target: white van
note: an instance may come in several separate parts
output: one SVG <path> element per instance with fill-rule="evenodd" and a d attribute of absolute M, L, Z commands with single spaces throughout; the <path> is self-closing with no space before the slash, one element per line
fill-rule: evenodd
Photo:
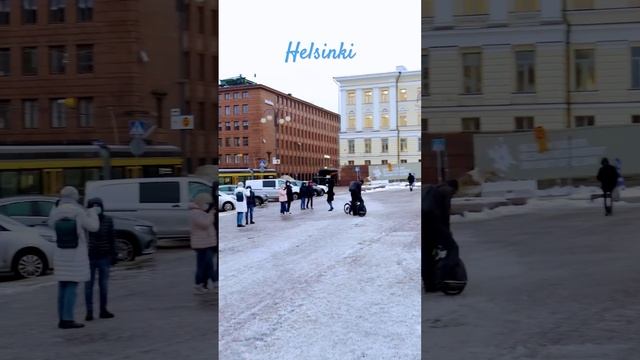
<path fill-rule="evenodd" d="M 142 178 L 95 181 L 87 182 L 85 190 L 85 204 L 90 198 L 100 197 L 103 201 L 106 214 L 126 216 L 148 221 L 154 224 L 158 240 L 188 240 L 190 231 L 189 212 L 189 204 L 197 194 L 204 192 L 211 194 L 212 188 L 205 180 L 193 177 L 163 177 L 159 178 Z"/>
<path fill-rule="evenodd" d="M 272 200 L 278 201 L 278 189 L 282 188 L 287 181 L 283 179 L 260 179 L 258 180 L 248 180 L 245 182 L 245 186 L 251 186 L 255 193 L 260 192 L 265 194 Z M 297 200 L 299 197 L 299 193 L 300 189 L 292 183 L 291 185 L 293 192 L 294 200 Z"/>

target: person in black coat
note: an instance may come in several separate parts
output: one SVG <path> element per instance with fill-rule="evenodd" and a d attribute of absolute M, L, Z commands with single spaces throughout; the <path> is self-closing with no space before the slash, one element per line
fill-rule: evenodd
<path fill-rule="evenodd" d="M 313 182 L 308 182 L 307 185 L 306 205 L 307 210 L 308 209 L 313 209 L 313 198 L 315 195 L 315 191 Z"/>
<path fill-rule="evenodd" d="M 249 193 L 246 197 L 247 207 L 247 211 L 245 214 L 245 221 L 246 225 L 253 224 L 255 224 L 253 214 L 254 216 L 254 209 L 255 209 L 257 205 L 255 193 L 252 189 L 251 186 L 247 186 L 246 189 L 246 193 Z"/>
<path fill-rule="evenodd" d="M 601 188 L 603 192 L 604 205 L 605 209 L 605 216 L 610 216 L 612 213 L 612 207 L 613 203 L 612 198 L 612 194 L 617 185 L 620 176 L 617 170 L 614 166 L 610 164 L 608 158 L 603 158 L 601 162 L 601 167 L 599 171 L 597 176 L 597 180 L 601 183 Z"/>
<path fill-rule="evenodd" d="M 351 196 L 351 208 L 353 216 L 358 216 L 359 212 L 357 207 L 359 203 L 364 203 L 361 195 L 362 191 L 362 186 L 363 180 L 357 180 L 351 182 L 349 189 Z"/>
<path fill-rule="evenodd" d="M 407 179 L 409 183 L 410 190 L 412 192 L 415 181 L 415 176 L 411 173 L 409 173 L 408 179 Z"/>
<path fill-rule="evenodd" d="M 88 250 L 90 265 L 90 280 L 85 285 L 86 321 L 93 321 L 93 289 L 96 277 L 96 271 L 98 272 L 99 280 L 100 308 L 99 318 L 112 318 L 115 316 L 107 310 L 108 288 L 108 283 L 110 267 L 117 262 L 117 255 L 115 243 L 115 232 L 112 218 L 104 214 L 104 206 L 102 200 L 98 198 L 93 198 L 88 201 L 88 207 L 91 208 L 97 206 L 99 210 L 100 227 L 98 231 L 89 233 Z"/>
<path fill-rule="evenodd" d="M 290 215 L 291 213 L 291 204 L 294 199 L 293 191 L 291 183 L 288 181 L 286 181 L 285 186 L 286 184 L 287 203 L 287 211 Z"/>
<path fill-rule="evenodd" d="M 423 283 L 426 291 L 431 292 L 438 291 L 437 286 L 437 274 L 436 270 L 437 264 L 434 254 L 438 246 L 442 246 L 447 252 L 447 258 L 452 259 L 456 259 L 459 255 L 459 251 L 458 246 L 453 238 L 450 227 L 450 222 L 451 200 L 457 191 L 459 186 L 457 180 L 450 180 L 445 183 L 435 186 L 429 186 L 423 189 L 421 216 L 422 230 L 421 234 L 422 238 L 421 254 L 422 266 L 421 265 Z"/>
<path fill-rule="evenodd" d="M 329 204 L 330 208 L 328 211 L 333 211 L 334 208 L 333 207 L 332 203 L 334 200 L 335 195 L 334 190 L 334 183 L 333 179 L 329 178 L 327 186 L 328 186 L 327 197 L 327 203 Z"/>

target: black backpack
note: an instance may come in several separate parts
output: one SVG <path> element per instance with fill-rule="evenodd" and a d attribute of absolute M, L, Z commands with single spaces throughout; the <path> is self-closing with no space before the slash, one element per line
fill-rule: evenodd
<path fill-rule="evenodd" d="M 243 202 L 244 200 L 244 192 L 242 191 L 237 191 L 236 194 L 236 201 L 239 202 Z"/>
<path fill-rule="evenodd" d="M 70 218 L 66 217 L 59 220 L 55 222 L 56 241 L 57 247 L 61 249 L 73 249 L 78 247 L 79 240 L 77 228 L 77 223 L 75 219 Z"/>

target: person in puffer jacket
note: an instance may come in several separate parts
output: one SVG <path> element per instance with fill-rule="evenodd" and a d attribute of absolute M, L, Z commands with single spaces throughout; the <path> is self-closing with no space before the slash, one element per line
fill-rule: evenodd
<path fill-rule="evenodd" d="M 190 205 L 190 241 L 191 247 L 196 253 L 197 263 L 194 290 L 196 294 L 203 294 L 209 291 L 208 286 L 209 280 L 215 283 L 217 281 L 214 271 L 214 251 L 217 244 L 217 235 L 214 225 L 215 213 L 212 211 L 207 212 L 207 210 L 217 209 L 215 206 L 211 207 L 210 205 L 213 201 L 212 196 L 207 193 L 199 193 Z"/>
<path fill-rule="evenodd" d="M 112 218 L 104 214 L 104 206 L 101 198 L 91 198 L 86 205 L 90 208 L 96 207 L 98 209 L 100 224 L 98 231 L 89 233 L 89 240 L 90 280 L 85 283 L 85 288 L 86 320 L 91 321 L 94 319 L 93 314 L 93 290 L 96 278 L 96 271 L 98 272 L 99 280 L 100 308 L 99 317 L 103 319 L 113 318 L 115 316 L 107 310 L 108 288 L 108 284 L 110 268 L 117 260 L 117 255 L 115 243 L 115 232 Z"/>

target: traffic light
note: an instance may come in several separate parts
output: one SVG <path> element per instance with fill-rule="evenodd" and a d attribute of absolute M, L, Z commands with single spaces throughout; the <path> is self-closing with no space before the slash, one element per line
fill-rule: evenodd
<path fill-rule="evenodd" d="M 547 139 L 546 134 L 546 130 L 541 126 L 539 126 L 534 129 L 534 133 L 538 146 L 538 151 L 539 153 L 543 153 L 549 150 L 548 147 Z"/>

